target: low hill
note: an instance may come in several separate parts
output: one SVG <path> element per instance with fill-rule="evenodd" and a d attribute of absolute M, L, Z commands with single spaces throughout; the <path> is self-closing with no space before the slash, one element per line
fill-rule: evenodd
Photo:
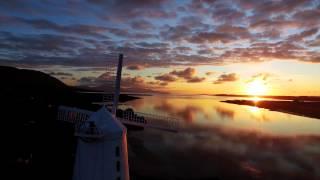
<path fill-rule="evenodd" d="M 0 80 L 1 84 L 0 89 L 0 105 L 1 113 L 2 131 L 5 135 L 3 142 L 3 157 L 4 167 L 8 168 L 4 172 L 8 173 L 10 179 L 66 179 L 70 180 L 72 177 L 76 139 L 75 139 L 72 125 L 62 122 L 56 121 L 57 108 L 61 105 L 71 106 L 91 110 L 95 110 L 100 107 L 92 104 L 92 99 L 103 99 L 97 95 L 91 95 L 78 93 L 74 88 L 66 85 L 57 79 L 39 71 L 19 69 L 11 67 L 0 66 Z M 119 98 L 124 101 L 133 97 L 123 96 Z"/>
<path fill-rule="evenodd" d="M 3 140 L 5 167 L 9 168 L 5 171 L 9 174 L 10 179 L 71 179 L 73 160 L 72 155 L 74 152 L 75 138 L 74 140 L 72 126 L 55 121 L 57 109 L 58 105 L 78 105 L 83 107 L 90 103 L 88 99 L 82 98 L 77 94 L 72 91 L 72 89 L 57 79 L 39 71 L 27 70 L 23 70 L 11 67 L 2 67 L 0 69 L 0 100 L 1 118 L 3 130 L 7 138 Z M 52 178 L 47 176 L 52 173 Z"/>

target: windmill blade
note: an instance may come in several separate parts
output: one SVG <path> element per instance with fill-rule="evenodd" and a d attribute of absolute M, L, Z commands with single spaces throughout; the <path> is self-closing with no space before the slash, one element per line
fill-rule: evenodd
<path fill-rule="evenodd" d="M 163 116 L 138 112 L 129 111 L 118 109 L 117 114 L 117 119 L 121 121 L 125 125 L 131 125 L 139 127 L 156 129 L 173 132 L 178 132 L 180 125 L 179 120 L 169 116 Z M 79 132 L 81 126 L 89 119 L 93 112 L 86 110 L 73 107 L 61 106 L 58 109 L 57 120 L 62 121 L 68 122 L 73 124 L 75 129 L 75 133 Z"/>
<path fill-rule="evenodd" d="M 152 128 L 164 130 L 174 132 L 178 132 L 179 121 L 173 117 L 163 116 L 152 114 L 140 113 L 136 113 L 132 111 L 117 109 L 120 92 L 120 87 L 122 67 L 123 56 L 124 55 L 120 54 L 118 59 L 114 58 L 109 58 L 106 62 L 106 72 L 101 75 L 100 78 L 103 82 L 103 87 L 104 91 L 102 99 L 102 102 L 95 102 L 95 104 L 99 104 L 103 105 L 111 111 L 123 124 L 128 125 L 132 125 L 140 127 L 148 128 Z M 87 121 L 93 112 L 77 108 L 64 106 L 60 106 L 58 110 L 57 120 L 69 122 L 74 124 L 75 129 L 76 133 L 82 125 Z"/>

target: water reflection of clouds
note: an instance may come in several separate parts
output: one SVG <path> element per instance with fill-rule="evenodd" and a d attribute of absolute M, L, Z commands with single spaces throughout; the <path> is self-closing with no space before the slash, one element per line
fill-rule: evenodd
<path fill-rule="evenodd" d="M 228 128 L 221 126 L 210 127 L 197 126 L 193 126 L 180 133 L 176 134 L 167 133 L 159 131 L 145 131 L 144 140 L 145 146 L 154 153 L 155 158 L 161 158 L 162 164 L 157 165 L 160 169 L 164 166 L 169 165 L 175 167 L 173 171 L 169 170 L 166 175 L 170 177 L 180 177 L 185 178 L 194 176 L 199 178 L 202 177 L 218 177 L 224 179 L 253 179 L 257 178 L 262 179 L 316 179 L 320 178 L 320 136 L 315 135 L 293 136 L 278 136 L 271 134 L 262 133 L 258 131 L 250 130 L 243 130 Z M 136 159 L 142 163 L 149 163 L 148 159 L 143 159 L 143 154 L 141 154 L 141 159 Z M 157 174 L 158 170 L 154 169 L 154 174 Z M 155 141 L 156 136 L 160 137 Z M 149 141 L 148 137 L 152 137 Z"/>
<path fill-rule="evenodd" d="M 225 108 L 218 106 L 213 108 L 215 109 L 215 110 L 221 119 L 226 119 L 233 120 L 235 113 L 233 110 Z"/>
<path fill-rule="evenodd" d="M 318 133 L 320 129 L 319 123 L 320 121 L 308 118 L 295 116 L 263 109 L 255 107 L 238 105 L 225 103 L 219 101 L 224 99 L 216 99 L 200 97 L 201 98 L 193 97 L 182 97 L 160 96 L 147 96 L 140 99 L 127 102 L 127 106 L 132 107 L 136 111 L 141 112 L 162 115 L 168 115 L 181 120 L 192 125 L 193 123 L 198 124 L 205 124 L 209 126 L 218 124 L 230 127 L 244 128 L 254 128 L 259 129 L 264 132 L 273 132 L 279 134 L 299 134 Z"/>
<path fill-rule="evenodd" d="M 139 110 L 144 109 L 142 108 L 146 106 L 146 102 L 142 99 L 138 99 L 130 101 L 130 105 L 132 108 L 133 106 L 135 110 Z"/>
<path fill-rule="evenodd" d="M 183 98 L 147 97 L 144 104 L 138 104 L 141 110 L 148 110 L 152 113 L 165 113 L 171 116 L 190 122 L 200 119 L 209 120 L 208 124 L 194 123 L 190 123 L 183 132 L 175 134 L 158 131 L 147 130 L 138 133 L 132 132 L 128 134 L 129 145 L 132 139 L 140 139 L 144 142 L 139 145 L 129 146 L 133 149 L 136 149 L 130 165 L 135 170 L 140 168 L 141 174 L 146 174 L 147 166 L 150 175 L 159 179 L 193 179 L 217 177 L 223 179 L 320 179 L 320 136 L 317 126 L 319 121 L 311 121 L 302 117 L 294 118 L 294 116 L 288 116 L 282 113 L 278 113 L 258 108 L 221 103 L 213 100 L 192 98 L 187 99 Z M 225 121 L 210 121 L 213 119 L 220 119 Z M 227 121 L 232 118 L 235 121 Z M 262 121 L 267 123 L 259 123 Z"/>
<path fill-rule="evenodd" d="M 163 100 L 154 106 L 154 109 L 160 111 L 164 113 L 168 113 L 171 116 L 173 116 L 183 120 L 186 122 L 190 123 L 194 121 L 196 117 L 196 114 L 200 112 L 203 113 L 203 109 L 198 106 L 188 105 L 181 105 L 181 107 L 177 108 L 175 105 L 171 104 L 164 100 Z"/>
<path fill-rule="evenodd" d="M 192 105 L 188 106 L 190 105 L 187 106 L 181 110 L 176 113 L 178 117 L 182 118 L 184 120 L 189 123 L 193 122 L 195 120 L 196 116 L 196 114 L 200 111 L 202 111 L 202 109 L 196 106 L 190 106 Z"/>
<path fill-rule="evenodd" d="M 224 151 L 228 152 L 228 156 L 233 156 L 233 159 L 238 159 L 241 167 L 246 171 L 250 169 L 251 173 L 255 174 L 259 172 L 265 176 L 277 174 L 285 176 L 290 175 L 298 176 L 302 175 L 307 177 L 320 176 L 319 172 L 320 168 L 320 163 L 315 159 L 320 156 L 320 151 L 310 151 L 309 147 L 315 148 L 319 150 L 320 146 L 320 136 L 310 135 L 298 136 L 300 135 L 284 136 L 277 136 L 273 134 L 267 134 L 252 130 L 241 130 L 216 126 L 216 127 L 208 129 L 198 128 L 200 129 L 195 128 L 190 130 L 193 134 L 197 134 L 197 132 L 207 132 L 208 138 L 206 143 L 209 144 L 205 147 L 213 150 L 220 149 L 220 154 Z M 245 161 L 246 166 L 242 166 Z M 291 171 L 295 170 L 296 174 Z"/>

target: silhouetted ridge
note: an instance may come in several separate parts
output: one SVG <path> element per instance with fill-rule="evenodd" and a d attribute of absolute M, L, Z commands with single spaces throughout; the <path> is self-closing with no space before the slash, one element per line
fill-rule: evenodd
<path fill-rule="evenodd" d="M 33 90 L 37 90 L 56 89 L 66 89 L 67 87 L 66 85 L 57 79 L 47 74 L 43 73 L 39 71 L 23 69 L 19 69 L 12 67 L 0 66 L 0 79 L 2 83 L 6 83 L 3 85 L 9 85 L 12 87 L 27 89 L 33 88 Z"/>
<path fill-rule="evenodd" d="M 64 83 L 49 75 L 35 70 L 29 70 L 0 66 L 0 82 L 2 83 L 0 87 L 0 102 L 2 129 L 3 133 L 8 137 L 3 140 L 4 160 L 4 167 L 9 169 L 4 171 L 9 174 L 10 179 L 53 179 L 68 180 L 72 179 L 75 148 L 75 141 L 73 125 L 62 121 L 56 121 L 57 110 L 60 105 L 75 107 L 95 111 L 101 106 L 93 105 L 92 102 L 102 100 L 102 93 L 90 94 L 78 93 L 79 89 L 65 85 Z M 125 101 L 135 98 L 127 95 L 120 95 L 120 101 Z"/>

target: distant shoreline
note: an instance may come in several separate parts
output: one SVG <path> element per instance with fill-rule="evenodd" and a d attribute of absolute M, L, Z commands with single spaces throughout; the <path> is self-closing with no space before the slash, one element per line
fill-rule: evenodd
<path fill-rule="evenodd" d="M 294 115 L 302 116 L 307 117 L 320 119 L 320 110 L 319 112 L 320 106 L 320 102 L 306 102 L 286 101 L 280 101 L 264 100 L 256 102 L 252 100 L 228 100 L 224 101 L 220 101 L 222 102 L 240 105 L 245 105 L 268 109 L 268 110 L 286 113 Z"/>
<path fill-rule="evenodd" d="M 89 92 L 75 92 L 78 93 L 87 98 L 90 99 L 91 102 L 101 102 L 103 98 L 102 99 L 104 92 L 91 92 L 87 91 Z M 119 96 L 119 102 L 123 103 L 129 101 L 134 100 L 142 98 L 137 96 L 136 95 L 130 94 L 122 94 L 122 92 Z"/>
<path fill-rule="evenodd" d="M 76 91 L 76 92 L 84 94 L 105 94 L 105 92 L 103 91 L 92 91 L 86 90 L 88 91 Z M 121 93 L 122 95 L 135 96 L 154 96 L 151 94 L 146 94 L 140 93 L 142 94 L 136 93 Z"/>
<path fill-rule="evenodd" d="M 291 100 L 308 101 L 319 101 L 320 103 L 320 96 L 258 96 L 256 97 L 265 98 L 269 98 L 283 100 Z M 226 94 L 215 94 L 211 96 L 216 96 L 233 97 L 244 97 L 248 98 L 255 97 L 257 96 L 247 95 L 242 95 Z"/>

